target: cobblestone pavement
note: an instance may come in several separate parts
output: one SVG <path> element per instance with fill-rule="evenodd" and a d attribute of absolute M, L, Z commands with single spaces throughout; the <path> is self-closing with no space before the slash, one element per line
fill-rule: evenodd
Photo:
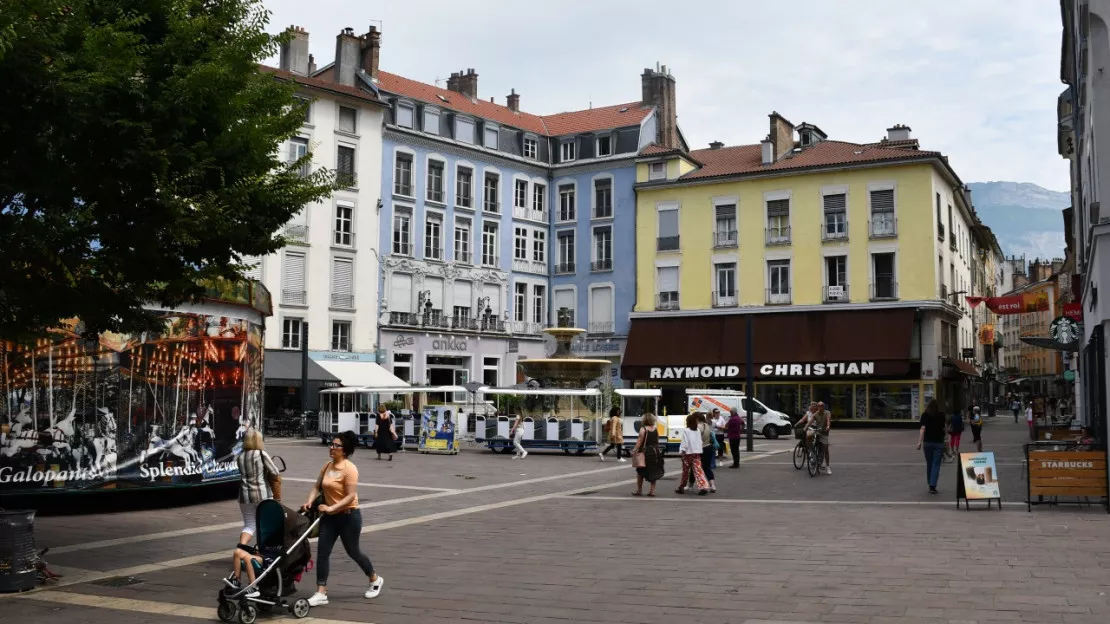
<path fill-rule="evenodd" d="M 970 512 L 955 508 L 955 467 L 943 466 L 940 497 L 927 494 L 922 453 L 914 449 L 917 431 L 840 430 L 832 434 L 833 475 L 812 478 L 790 466 L 794 440 L 756 440 L 756 451 L 745 455 L 740 470 L 718 469 L 718 494 L 708 497 L 675 495 L 677 459 L 670 459 L 656 499 L 630 497 L 634 473 L 629 464 L 537 452 L 522 461 L 473 449 L 454 457 L 399 453 L 393 462 L 375 461 L 371 452 L 356 453 L 365 526 L 362 544 L 386 581 L 385 592 L 372 602 L 362 598 L 365 581 L 339 547 L 332 559 L 331 605 L 313 609 L 307 622 L 439 623 L 460 621 L 526 623 L 586 622 L 843 623 L 1067 622 L 1104 624 L 1110 617 L 1110 517 L 1099 506 L 1025 509 L 1020 450 L 1025 426 L 1003 416 L 987 421 L 985 450 L 995 450 L 1006 507 L 999 511 L 975 504 Z M 240 515 L 234 500 L 151 511 L 37 518 L 37 543 L 53 548 L 47 559 L 66 574 L 61 586 L 0 599 L 5 621 L 45 624 L 215 621 L 215 594 L 237 537 Z M 293 505 L 302 500 L 327 454 L 319 442 L 272 440 L 267 449 L 287 460 L 286 499 Z M 303 595 L 312 590 L 311 571 L 300 586 Z"/>

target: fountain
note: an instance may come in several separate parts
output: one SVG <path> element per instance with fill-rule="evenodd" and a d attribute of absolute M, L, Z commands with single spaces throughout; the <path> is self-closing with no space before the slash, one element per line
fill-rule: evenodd
<path fill-rule="evenodd" d="M 572 355 L 571 344 L 575 338 L 586 333 L 585 329 L 569 327 L 569 315 L 563 310 L 559 310 L 558 326 L 541 330 L 554 339 L 555 347 L 550 357 L 520 360 L 518 364 L 526 376 L 537 381 L 543 388 L 585 388 L 586 384 L 599 378 L 605 369 L 611 365 L 610 360 L 577 358 Z"/>

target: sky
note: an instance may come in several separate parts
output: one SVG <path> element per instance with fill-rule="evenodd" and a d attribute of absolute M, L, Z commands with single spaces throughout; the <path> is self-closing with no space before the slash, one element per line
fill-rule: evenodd
<path fill-rule="evenodd" d="M 640 75 L 644 68 L 665 64 L 675 76 L 679 125 L 692 148 L 701 148 L 718 139 L 728 145 L 758 143 L 768 132 L 768 114 L 776 110 L 792 122 L 816 124 L 833 139 L 857 142 L 878 141 L 894 123 L 909 125 L 924 149 L 943 151 L 964 182 L 1000 180 L 1030 182 L 1061 192 L 1069 187 L 1067 163 L 1056 152 L 1056 98 L 1065 89 L 1059 78 L 1061 27 L 1059 3 L 1048 0 L 935 0 L 931 2 L 876 0 L 692 0 L 665 2 L 654 0 L 562 0 L 557 3 L 514 0 L 423 0 L 419 2 L 359 2 L 351 0 L 262 0 L 271 13 L 271 32 L 296 24 L 310 32 L 310 50 L 320 67 L 334 59 L 335 37 L 344 26 L 364 34 L 372 23 L 382 31 L 382 70 L 443 87 L 450 72 L 473 67 L 479 75 L 478 96 L 503 103 L 511 88 L 521 95 L 521 109 L 541 115 L 635 101 L 640 99 Z"/>

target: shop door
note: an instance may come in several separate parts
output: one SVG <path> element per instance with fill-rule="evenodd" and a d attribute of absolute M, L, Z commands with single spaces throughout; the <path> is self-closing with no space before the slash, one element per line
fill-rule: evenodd
<path fill-rule="evenodd" d="M 454 385 L 462 386 L 469 382 L 469 371 L 464 369 L 457 369 L 453 371 L 454 375 Z M 465 403 L 467 399 L 467 392 L 457 392 L 453 394 L 452 402 L 458 404 Z"/>

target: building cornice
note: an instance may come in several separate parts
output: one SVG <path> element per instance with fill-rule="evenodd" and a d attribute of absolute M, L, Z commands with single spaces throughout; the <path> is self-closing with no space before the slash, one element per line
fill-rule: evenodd
<path fill-rule="evenodd" d="M 680 177 L 674 180 L 638 182 L 634 185 L 637 192 L 643 191 L 682 188 L 694 186 L 725 184 L 763 179 L 772 179 L 867 169 L 875 169 L 910 165 L 935 164 L 939 159 L 935 157 L 921 157 L 891 161 L 843 164 L 838 165 L 732 174 L 706 178 L 684 179 Z M 641 157 L 645 162 L 654 159 Z"/>
<path fill-rule="evenodd" d="M 959 315 L 958 308 L 937 300 L 910 300 L 902 301 L 835 304 L 751 306 L 689 310 L 667 311 L 632 312 L 629 318 L 689 318 L 738 315 L 838 311 L 903 309 L 910 308 L 918 310 L 940 312 Z"/>

